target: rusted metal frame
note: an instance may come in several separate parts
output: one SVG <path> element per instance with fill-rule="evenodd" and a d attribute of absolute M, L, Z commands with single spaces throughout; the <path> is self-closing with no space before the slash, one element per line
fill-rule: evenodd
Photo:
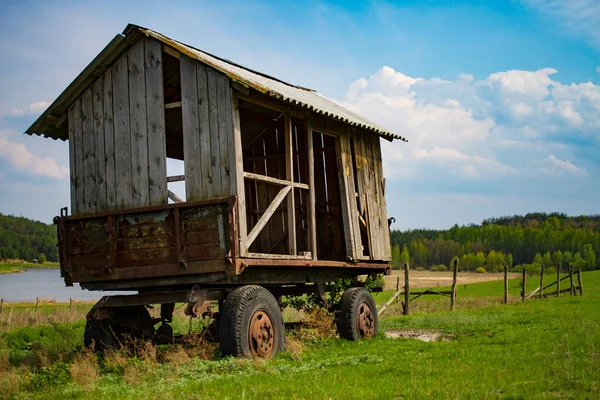
<path fill-rule="evenodd" d="M 227 196 L 225 197 L 220 197 L 211 199 L 171 204 L 166 204 L 154 206 L 140 207 L 135 208 L 114 210 L 102 212 L 84 214 L 80 214 L 75 216 L 60 217 L 66 220 L 76 220 L 107 216 L 112 215 L 116 216 L 123 215 L 156 211 L 162 211 L 176 208 L 189 207 L 218 204 L 224 203 L 233 204 L 236 200 L 236 196 Z"/>
<path fill-rule="evenodd" d="M 227 269 L 227 276 L 233 276 L 239 273 L 237 270 L 237 260 L 240 253 L 239 249 L 240 243 L 238 239 L 238 213 L 239 211 L 237 197 L 236 195 L 233 202 L 229 206 L 228 220 L 230 229 L 230 250 L 228 258 L 231 267 Z"/>
<path fill-rule="evenodd" d="M 109 265 L 106 271 L 108 275 L 112 274 L 112 273 L 117 266 L 117 254 L 118 250 L 117 245 L 118 245 L 116 235 L 115 226 L 114 215 L 109 215 L 107 222 L 108 235 L 109 239 Z"/>
<path fill-rule="evenodd" d="M 387 266 L 383 265 L 378 268 L 364 268 L 360 266 L 352 268 L 321 267 L 309 268 L 298 268 L 294 266 L 284 266 L 277 268 L 277 264 L 266 267 L 257 266 L 249 268 L 234 276 L 227 276 L 225 272 L 216 273 L 194 274 L 138 279 L 82 282 L 81 287 L 90 290 L 102 290 L 106 291 L 123 290 L 142 290 L 160 288 L 166 291 L 171 287 L 180 289 L 188 288 L 194 285 L 203 288 L 234 288 L 242 285 L 253 284 L 268 286 L 271 290 L 275 287 L 286 287 L 292 285 L 299 285 L 318 281 L 327 282 L 333 282 L 340 278 L 351 278 L 363 275 L 385 272 Z"/>
<path fill-rule="evenodd" d="M 155 293 L 147 293 L 128 295 L 119 295 L 105 296 L 94 306 L 99 308 L 122 307 L 138 305 L 192 302 L 218 300 L 224 299 L 228 294 L 226 290 L 222 289 L 193 289 L 189 291 L 171 291 Z"/>
<path fill-rule="evenodd" d="M 174 224 L 175 236 L 177 252 L 177 259 L 179 263 L 181 268 L 187 268 L 186 262 L 183 258 L 182 250 L 181 235 L 180 211 L 179 208 L 174 208 Z"/>
<path fill-rule="evenodd" d="M 103 270 L 98 269 L 94 270 L 89 270 L 73 271 L 72 275 L 74 280 L 78 282 L 86 282 L 97 281 L 155 278 L 160 277 L 171 276 L 225 272 L 228 265 L 226 259 L 215 259 L 217 260 L 186 261 L 186 267 L 182 268 L 180 262 L 174 263 L 175 262 L 149 265 L 133 266 L 129 266 L 125 268 L 115 268 L 110 276 Z"/>
<path fill-rule="evenodd" d="M 300 267 L 315 268 L 319 267 L 344 268 L 363 268 L 372 269 L 391 270 L 388 262 L 374 263 L 354 263 L 342 261 L 314 260 L 306 259 L 308 260 L 280 259 L 267 259 L 241 258 L 238 261 L 243 268 L 259 266 L 264 267 Z"/>

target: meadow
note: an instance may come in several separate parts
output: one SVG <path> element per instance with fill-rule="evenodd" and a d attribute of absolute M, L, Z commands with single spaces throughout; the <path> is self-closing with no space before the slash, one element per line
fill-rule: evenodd
<path fill-rule="evenodd" d="M 414 315 L 402 316 L 394 308 L 380 321 L 381 331 L 412 334 L 435 333 L 440 337 L 436 341 L 426 342 L 411 338 L 389 338 L 382 334 L 372 340 L 351 343 L 334 337 L 327 318 L 316 317 L 305 327 L 287 331 L 288 351 L 267 362 L 221 358 L 217 346 L 191 334 L 190 342 L 172 346 L 154 346 L 141 344 L 127 351 L 113 352 L 102 358 L 81 348 L 84 325 L 82 317 L 90 305 L 79 303 L 71 313 L 66 305 L 41 305 L 38 320 L 31 306 L 5 307 L 0 319 L 0 397 L 9 398 L 259 398 L 511 398 L 598 398 L 600 394 L 600 322 L 596 316 L 600 305 L 600 270 L 583 273 L 585 295 L 518 301 L 519 280 L 509 281 L 511 304 L 501 305 L 502 282 L 483 282 L 459 286 L 457 308 L 455 312 L 447 312 L 448 298 L 423 297 L 411 304 Z M 190 323 L 178 313 L 176 329 L 188 333 Z M 392 294 L 385 292 L 376 295 L 377 303 L 382 303 Z M 533 277 L 529 281 L 532 290 L 540 282 Z M 51 320 L 51 314 L 63 313 L 62 317 Z M 192 333 L 200 328 L 196 321 Z"/>
<path fill-rule="evenodd" d="M 59 268 L 60 266 L 58 262 L 32 263 L 20 260 L 0 260 L 0 274 L 17 273 L 22 272 L 26 269 L 31 268 L 39 269 L 37 268 Z"/>

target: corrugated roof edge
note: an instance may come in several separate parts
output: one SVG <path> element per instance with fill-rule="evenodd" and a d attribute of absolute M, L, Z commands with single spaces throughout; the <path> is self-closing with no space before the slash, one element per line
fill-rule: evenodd
<path fill-rule="evenodd" d="M 314 90 L 291 84 L 274 77 L 253 70 L 223 58 L 219 57 L 165 36 L 157 32 L 137 25 L 129 24 L 123 32 L 126 35 L 133 30 L 137 30 L 148 36 L 152 37 L 174 48 L 184 54 L 192 58 L 202 62 L 223 73 L 231 79 L 253 88 L 276 99 L 300 106 L 317 113 L 353 126 L 355 126 L 377 134 L 382 137 L 388 140 L 398 139 L 406 142 L 408 140 L 383 128 L 365 118 L 355 114 L 349 110 L 319 94 Z M 335 108 L 338 108 L 360 120 L 366 123 L 358 123 L 333 112 L 329 112 L 314 105 L 291 98 L 268 87 L 261 86 L 256 82 L 252 81 L 221 67 L 206 57 L 201 57 L 201 53 L 220 61 L 273 81 L 289 86 L 293 88 L 307 91 L 314 95 L 318 95 L 325 101 Z"/>
<path fill-rule="evenodd" d="M 372 132 L 390 141 L 397 139 L 407 142 L 407 140 L 350 111 L 310 89 L 301 86 L 290 84 L 274 77 L 250 69 L 223 58 L 218 57 L 172 39 L 152 30 L 133 24 L 128 24 L 122 34 L 116 36 L 90 63 L 26 131 L 25 133 L 31 135 L 38 135 L 55 139 L 67 140 L 68 136 L 64 122 L 68 108 L 72 103 L 91 83 L 93 79 L 110 65 L 128 46 L 126 39 L 133 30 L 152 37 L 169 46 L 220 71 L 239 83 L 255 89 L 281 101 L 300 106 L 309 110 L 328 117 Z M 244 70 L 263 78 L 271 80 L 298 90 L 306 91 L 308 95 L 319 96 L 331 106 L 340 110 L 361 122 L 353 121 L 343 116 L 298 99 L 292 98 L 271 88 L 262 86 L 255 82 L 238 75 L 231 71 L 225 70 L 207 58 L 211 57 L 219 61 Z M 55 111 L 62 115 L 57 117 Z M 201 57 L 202 53 L 209 57 Z"/>

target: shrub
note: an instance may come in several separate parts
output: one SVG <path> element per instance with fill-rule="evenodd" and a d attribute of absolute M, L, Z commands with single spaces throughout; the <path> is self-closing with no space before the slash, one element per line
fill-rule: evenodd
<path fill-rule="evenodd" d="M 429 270 L 434 272 L 438 271 L 437 266 L 431 266 Z"/>
<path fill-rule="evenodd" d="M 417 271 L 424 271 L 425 269 L 424 267 L 420 266 L 415 269 Z"/>
<path fill-rule="evenodd" d="M 548 275 L 554 275 L 556 274 L 556 270 L 555 267 L 551 266 L 546 268 L 545 269 L 545 274 Z"/>
<path fill-rule="evenodd" d="M 440 265 L 437 267 L 437 271 L 442 272 L 448 271 L 448 267 L 444 265 Z"/>
<path fill-rule="evenodd" d="M 486 273 L 486 269 L 483 267 L 479 267 L 474 271 L 477 273 Z"/>

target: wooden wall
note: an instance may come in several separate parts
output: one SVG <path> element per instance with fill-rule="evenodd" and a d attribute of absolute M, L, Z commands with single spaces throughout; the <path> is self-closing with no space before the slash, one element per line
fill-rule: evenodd
<path fill-rule="evenodd" d="M 73 215 L 119 209 L 167 204 L 166 158 L 162 58 L 162 48 L 160 42 L 144 37 L 136 43 L 122 56 L 78 98 L 68 111 L 68 123 L 70 154 L 71 188 L 71 211 Z"/>
<path fill-rule="evenodd" d="M 227 196 L 237 193 L 237 178 L 234 173 L 235 165 L 233 118 L 231 91 L 228 77 L 201 63 L 182 54 L 180 58 L 182 106 L 186 201 L 194 201 Z"/>
<path fill-rule="evenodd" d="M 354 146 L 354 157 L 357 187 L 355 188 L 358 195 L 358 211 L 367 222 L 369 234 L 370 259 L 375 260 L 389 261 L 391 257 L 390 237 L 387 216 L 385 193 L 385 182 L 383 173 L 380 142 L 379 136 L 362 130 L 358 130 L 353 133 L 351 140 Z"/>

